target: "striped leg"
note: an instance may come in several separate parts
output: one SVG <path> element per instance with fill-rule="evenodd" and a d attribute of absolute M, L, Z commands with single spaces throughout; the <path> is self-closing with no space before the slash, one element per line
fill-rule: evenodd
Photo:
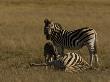
<path fill-rule="evenodd" d="M 93 56 L 95 58 L 95 62 L 98 66 L 98 57 L 96 53 L 97 53 L 96 48 L 96 46 L 94 45 L 89 45 L 88 48 L 90 56 L 90 63 L 89 63 L 91 67 L 93 62 Z"/>
<path fill-rule="evenodd" d="M 94 46 L 92 45 L 88 45 L 88 48 L 90 57 L 90 61 L 89 62 L 90 66 L 92 66 L 94 53 Z"/>
<path fill-rule="evenodd" d="M 98 55 L 96 53 L 94 56 L 96 64 L 96 67 L 99 67 L 100 65 L 98 59 Z"/>
<path fill-rule="evenodd" d="M 96 43 L 95 41 L 94 50 L 95 48 L 94 56 L 97 67 L 100 65 L 99 62 L 98 56 L 97 53 Z"/>

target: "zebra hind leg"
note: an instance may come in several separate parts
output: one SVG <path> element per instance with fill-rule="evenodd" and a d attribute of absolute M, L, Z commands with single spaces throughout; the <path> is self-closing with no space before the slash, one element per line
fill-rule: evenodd
<path fill-rule="evenodd" d="M 93 64 L 93 60 L 94 52 L 94 47 L 90 45 L 86 46 L 88 47 L 90 58 L 89 64 L 92 68 Z"/>
<path fill-rule="evenodd" d="M 99 67 L 100 66 L 98 57 L 97 52 L 96 43 L 94 46 L 95 51 L 94 52 L 95 63 L 96 67 Z"/>
<path fill-rule="evenodd" d="M 90 46 L 88 47 L 90 56 L 90 63 L 89 63 L 92 68 L 93 61 L 93 57 L 95 60 L 95 62 L 98 67 L 98 58 L 96 48 L 95 44 L 94 46 Z"/>
<path fill-rule="evenodd" d="M 90 54 L 90 59 L 89 63 L 92 68 L 93 60 L 93 54 Z"/>

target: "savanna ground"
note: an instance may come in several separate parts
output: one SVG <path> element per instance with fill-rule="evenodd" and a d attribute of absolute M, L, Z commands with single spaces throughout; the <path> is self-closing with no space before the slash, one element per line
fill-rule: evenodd
<path fill-rule="evenodd" d="M 108 0 L 53 0 L 4 0 L 0 0 L 0 82 L 110 82 L 110 52 L 110 37 L 109 39 L 110 33 L 110 1 Z M 58 22 L 64 26 L 66 27 L 64 28 L 70 30 L 86 26 L 89 26 L 93 28 L 97 31 L 98 41 L 97 39 L 98 53 L 100 62 L 101 66 L 100 66 L 99 70 L 93 70 L 83 73 L 78 74 L 76 73 L 72 74 L 59 71 L 47 70 L 46 70 L 42 67 L 31 67 L 30 68 L 29 63 L 35 62 L 39 63 L 42 62 L 43 58 L 43 46 L 46 41 L 43 32 L 43 22 L 44 18 L 49 18 L 53 20 L 54 21 Z M 88 61 L 89 57 L 86 47 L 81 50 L 81 55 Z"/>

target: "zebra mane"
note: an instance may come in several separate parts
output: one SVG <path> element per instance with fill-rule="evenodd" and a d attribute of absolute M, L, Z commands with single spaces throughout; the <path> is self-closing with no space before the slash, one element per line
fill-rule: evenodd
<path fill-rule="evenodd" d="M 63 30 L 63 26 L 59 23 L 55 22 L 54 25 L 58 25 L 56 26 L 58 27 L 62 30 Z"/>

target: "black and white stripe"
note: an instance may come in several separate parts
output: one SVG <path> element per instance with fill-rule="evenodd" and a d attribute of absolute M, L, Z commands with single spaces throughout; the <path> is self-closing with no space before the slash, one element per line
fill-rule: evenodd
<path fill-rule="evenodd" d="M 80 72 L 85 71 L 91 68 L 91 66 L 79 55 L 78 54 L 69 52 L 70 53 L 67 53 L 60 57 L 56 60 L 52 61 L 47 64 L 55 66 L 53 67 L 57 69 L 64 70 L 66 72 Z"/>
<path fill-rule="evenodd" d="M 45 43 L 44 47 L 44 51 L 45 63 L 50 67 L 55 67 L 53 68 L 58 69 L 65 70 L 67 72 L 80 72 L 86 70 L 90 68 L 90 66 L 79 54 L 73 53 L 70 52 L 65 54 L 61 56 L 59 56 L 56 48 L 52 42 L 50 41 L 49 41 Z"/>
<path fill-rule="evenodd" d="M 60 48 L 61 52 L 61 54 L 64 54 L 64 49 L 70 49 L 77 50 L 83 47 L 83 46 L 87 46 L 88 50 L 89 50 L 90 58 L 90 64 L 92 67 L 93 57 L 94 55 L 95 59 L 95 60 L 98 65 L 98 60 L 96 46 L 96 36 L 97 34 L 95 30 L 91 28 L 87 27 L 82 28 L 75 30 L 72 31 L 64 30 L 62 26 L 58 23 L 54 23 L 50 21 L 47 19 L 45 19 L 44 22 L 45 24 L 44 29 L 44 33 L 46 36 L 47 40 L 51 40 L 57 48 Z"/>

